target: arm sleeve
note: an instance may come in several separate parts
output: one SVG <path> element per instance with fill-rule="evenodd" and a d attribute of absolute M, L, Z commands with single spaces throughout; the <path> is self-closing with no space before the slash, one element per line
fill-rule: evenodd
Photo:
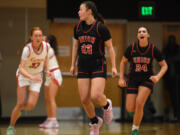
<path fill-rule="evenodd" d="M 29 51 L 28 47 L 24 47 L 22 54 L 21 59 L 26 60 L 27 60 L 28 57 L 30 52 Z"/>
<path fill-rule="evenodd" d="M 159 62 L 165 59 L 164 58 L 164 57 L 160 51 L 157 47 L 154 47 L 154 55 L 155 59 Z"/>
<path fill-rule="evenodd" d="M 103 41 L 107 41 L 107 40 L 111 39 L 111 35 L 109 30 L 108 29 L 104 24 L 100 23 L 98 27 L 98 30 L 103 39 Z"/>
<path fill-rule="evenodd" d="M 129 45 L 126 50 L 124 54 L 124 56 L 128 59 L 130 59 L 132 49 L 132 45 Z"/>

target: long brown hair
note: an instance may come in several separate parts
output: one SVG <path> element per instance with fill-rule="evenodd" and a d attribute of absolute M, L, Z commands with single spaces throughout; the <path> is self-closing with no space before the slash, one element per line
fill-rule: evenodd
<path fill-rule="evenodd" d="M 85 1 L 80 4 L 85 4 L 85 5 L 87 9 L 91 9 L 92 11 L 92 13 L 95 19 L 103 23 L 104 23 L 104 20 L 102 16 L 98 11 L 95 3 L 91 1 Z"/>
<path fill-rule="evenodd" d="M 50 36 L 49 34 L 46 38 L 47 42 L 49 42 L 50 46 L 54 49 L 55 54 L 57 55 L 58 52 L 57 47 L 58 47 L 57 40 L 55 36 L 50 34 Z"/>

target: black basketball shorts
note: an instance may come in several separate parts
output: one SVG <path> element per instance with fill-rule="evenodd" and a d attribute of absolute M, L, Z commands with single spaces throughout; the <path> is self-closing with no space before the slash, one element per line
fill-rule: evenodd
<path fill-rule="evenodd" d="M 127 93 L 137 94 L 138 92 L 138 90 L 139 86 L 143 86 L 149 88 L 151 91 L 152 93 L 153 91 L 154 82 L 153 84 L 152 80 L 149 79 L 150 76 L 142 77 L 144 76 L 140 77 L 132 76 L 128 78 L 127 83 Z"/>
<path fill-rule="evenodd" d="M 99 77 L 106 78 L 107 76 L 107 68 L 106 61 L 102 60 L 101 62 L 94 65 L 84 66 L 81 65 L 83 64 L 79 64 L 78 67 L 78 73 L 77 78 L 92 78 Z"/>

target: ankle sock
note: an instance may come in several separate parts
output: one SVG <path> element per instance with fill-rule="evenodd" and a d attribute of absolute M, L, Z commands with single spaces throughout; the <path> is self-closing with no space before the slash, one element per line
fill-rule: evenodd
<path fill-rule="evenodd" d="M 107 110 L 109 106 L 109 102 L 107 100 L 107 104 L 103 107 L 106 111 Z"/>
<path fill-rule="evenodd" d="M 91 124 L 97 124 L 98 122 L 98 118 L 96 116 L 92 118 L 90 118 Z"/>
<path fill-rule="evenodd" d="M 128 112 L 129 116 L 132 117 L 134 116 L 134 112 Z"/>
<path fill-rule="evenodd" d="M 132 126 L 132 131 L 135 130 L 139 130 L 139 126 L 133 125 Z"/>
<path fill-rule="evenodd" d="M 46 120 L 56 120 L 56 117 L 51 117 Z"/>

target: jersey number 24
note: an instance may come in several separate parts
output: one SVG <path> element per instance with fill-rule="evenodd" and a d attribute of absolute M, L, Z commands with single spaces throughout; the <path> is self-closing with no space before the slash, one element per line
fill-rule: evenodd
<path fill-rule="evenodd" d="M 136 64 L 136 70 L 134 71 L 138 72 L 142 72 L 141 71 L 147 72 L 147 64 L 142 64 L 144 65 L 138 64 Z"/>

